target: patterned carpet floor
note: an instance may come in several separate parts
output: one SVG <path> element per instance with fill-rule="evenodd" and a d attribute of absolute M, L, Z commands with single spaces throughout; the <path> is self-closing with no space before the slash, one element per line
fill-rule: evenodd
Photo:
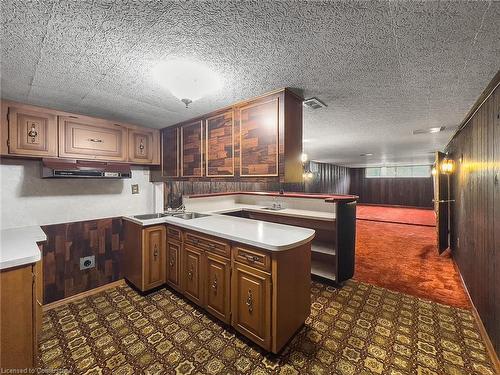
<path fill-rule="evenodd" d="M 277 357 L 267 354 L 177 295 L 166 288 L 143 297 L 125 284 L 53 309 L 44 314 L 41 342 L 41 367 L 72 374 L 331 374 L 353 375 L 374 374 L 414 374 L 423 375 L 446 374 L 495 374 L 472 315 L 469 311 L 439 304 L 364 283 L 349 280 L 341 290 L 316 282 L 312 283 L 312 311 L 304 327 Z"/>

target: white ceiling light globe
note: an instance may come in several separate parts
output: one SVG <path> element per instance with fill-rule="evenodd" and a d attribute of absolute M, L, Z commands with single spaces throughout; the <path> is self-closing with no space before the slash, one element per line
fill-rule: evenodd
<path fill-rule="evenodd" d="M 195 101 L 205 96 L 209 93 L 216 91 L 221 88 L 221 81 L 218 75 L 206 66 L 202 64 L 184 59 L 176 59 L 160 63 L 154 69 L 154 75 L 160 84 L 167 89 L 176 97 L 181 100 L 188 99 L 191 101 Z"/>

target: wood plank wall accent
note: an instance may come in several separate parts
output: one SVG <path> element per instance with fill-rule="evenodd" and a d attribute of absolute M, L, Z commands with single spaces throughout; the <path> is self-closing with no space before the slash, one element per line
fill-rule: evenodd
<path fill-rule="evenodd" d="M 203 167 L 202 169 L 203 161 L 202 157 L 203 155 L 202 147 L 203 139 L 203 134 L 202 130 L 203 126 L 203 121 L 197 121 L 186 124 L 181 127 L 181 147 L 182 151 L 181 170 L 182 177 L 199 177 L 203 176 Z"/>
<path fill-rule="evenodd" d="M 234 115 L 232 110 L 221 114 L 207 118 L 206 121 L 206 177 L 234 176 L 235 163 L 234 156 L 235 145 L 234 138 Z"/>
<path fill-rule="evenodd" d="M 256 103 L 240 108 L 240 175 L 257 177 L 268 176 L 278 176 L 278 136 L 279 130 L 278 126 L 279 122 L 279 98 L 275 98 L 271 100 Z"/>
<path fill-rule="evenodd" d="M 492 95 L 488 97 L 484 93 L 475 106 L 477 110 L 470 114 L 470 119 L 462 129 L 458 131 L 446 148 L 456 165 L 456 171 L 451 175 L 450 188 L 451 199 L 456 200 L 451 205 L 451 231 L 450 236 L 452 252 L 468 291 L 496 351 L 500 356 L 500 181 L 500 90 L 497 86 L 500 82 L 500 73 L 495 78 L 485 92 Z"/>
<path fill-rule="evenodd" d="M 43 246 L 44 304 L 50 303 L 106 284 L 123 278 L 120 264 L 123 251 L 122 218 L 110 218 L 94 220 L 41 226 L 47 236 L 47 243 Z M 88 256 L 95 255 L 96 267 L 91 269 L 80 271 L 79 266 L 80 257 Z"/>
<path fill-rule="evenodd" d="M 395 205 L 428 208 L 433 208 L 433 181 L 432 177 L 426 178 L 365 178 L 365 168 L 350 168 L 350 194 L 354 194 L 359 196 L 358 203 L 389 205 Z"/>
<path fill-rule="evenodd" d="M 312 193 L 346 194 L 349 194 L 350 184 L 350 168 L 327 163 L 322 163 L 311 161 L 309 164 L 309 168 L 313 173 L 313 178 L 305 182 L 305 192 Z"/>
<path fill-rule="evenodd" d="M 162 177 L 179 177 L 179 167 L 180 151 L 178 146 L 179 142 L 179 128 L 166 128 L 161 132 L 162 136 L 162 144 L 161 148 L 162 158 Z M 164 145 L 171 145 L 168 147 L 164 147 Z M 166 150 L 170 150 L 167 153 Z"/>
<path fill-rule="evenodd" d="M 217 179 L 212 179 L 208 181 L 169 181 L 165 183 L 164 196 L 165 207 L 178 207 L 182 202 L 182 195 L 205 194 L 223 192 L 250 191 L 278 191 L 281 189 L 288 192 L 332 193 L 343 194 L 349 194 L 349 168 L 323 163 L 310 163 L 318 166 L 311 166 L 311 169 L 321 171 L 321 174 L 315 174 L 315 179 L 310 183 L 281 183 L 275 180 L 271 181 L 264 179 L 253 181 L 249 181 L 245 178 L 240 178 L 236 177 L 233 181 L 221 181 Z"/>

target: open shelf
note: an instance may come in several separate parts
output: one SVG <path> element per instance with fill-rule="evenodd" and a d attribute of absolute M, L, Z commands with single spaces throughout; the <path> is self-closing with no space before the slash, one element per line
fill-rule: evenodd
<path fill-rule="evenodd" d="M 318 276 L 335 281 L 336 281 L 336 276 L 334 268 L 334 265 L 326 262 L 313 259 L 311 261 L 311 273 Z"/>
<path fill-rule="evenodd" d="M 321 241 L 317 241 L 313 240 L 311 244 L 311 251 L 314 253 L 319 253 L 327 255 L 334 256 L 336 255 L 336 250 L 334 244 L 330 242 Z"/>

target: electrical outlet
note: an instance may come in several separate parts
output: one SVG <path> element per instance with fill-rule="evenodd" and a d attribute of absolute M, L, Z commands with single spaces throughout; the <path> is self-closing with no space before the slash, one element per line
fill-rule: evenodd
<path fill-rule="evenodd" d="M 80 258 L 80 270 L 83 270 L 93 268 L 95 267 L 95 255 L 91 255 L 93 256 L 89 256 Z"/>
<path fill-rule="evenodd" d="M 132 193 L 133 194 L 139 194 L 139 185 L 137 184 L 133 184 L 131 185 Z"/>

